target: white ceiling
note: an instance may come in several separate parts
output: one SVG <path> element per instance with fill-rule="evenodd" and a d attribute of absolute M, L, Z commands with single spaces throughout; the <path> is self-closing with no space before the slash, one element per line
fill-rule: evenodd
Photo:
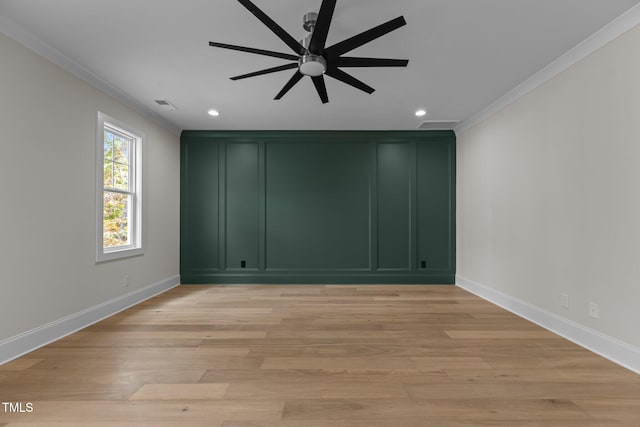
<path fill-rule="evenodd" d="M 0 31 L 36 46 L 54 59 L 173 129 L 417 129 L 423 120 L 466 121 L 640 1 L 636 0 L 338 0 L 327 42 L 328 46 L 403 14 L 408 25 L 353 51 L 348 55 L 410 59 L 408 68 L 352 68 L 347 71 L 377 90 L 371 96 L 326 76 L 329 104 L 322 105 L 309 78 L 305 78 L 279 101 L 272 100 L 294 71 L 290 70 L 233 82 L 229 77 L 287 63 L 280 59 L 209 47 L 208 40 L 288 53 L 290 49 L 236 0 L 0 0 Z M 306 34 L 302 27 L 302 14 L 318 10 L 321 0 L 252 0 L 297 40 Z M 154 103 L 155 99 L 168 99 L 179 111 L 165 111 Z M 429 111 L 425 118 L 416 118 L 412 113 L 420 107 Z M 211 118 L 206 113 L 211 107 L 221 111 L 219 118 Z"/>

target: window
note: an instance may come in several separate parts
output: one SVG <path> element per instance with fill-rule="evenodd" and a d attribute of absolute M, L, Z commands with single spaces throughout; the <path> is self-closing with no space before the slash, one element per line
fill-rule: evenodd
<path fill-rule="evenodd" d="M 98 111 L 96 143 L 96 176 L 97 236 L 97 246 L 96 261 L 105 261 L 142 254 L 142 196 L 141 192 L 142 162 L 142 134 L 103 113 Z"/>

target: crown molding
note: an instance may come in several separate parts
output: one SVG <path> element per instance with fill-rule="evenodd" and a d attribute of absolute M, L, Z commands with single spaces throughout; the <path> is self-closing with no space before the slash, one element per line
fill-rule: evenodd
<path fill-rule="evenodd" d="M 141 114 L 163 128 L 175 134 L 180 134 L 181 129 L 161 116 L 120 89 L 116 86 L 70 58 L 57 49 L 51 46 L 43 41 L 28 30 L 4 16 L 0 14 L 0 32 L 70 73 L 80 79 L 117 100 Z"/>
<path fill-rule="evenodd" d="M 489 118 L 499 111 L 545 83 L 631 29 L 640 24 L 640 4 L 630 9 L 542 69 L 495 101 L 474 115 L 463 121 L 454 128 L 455 133 L 459 134 Z"/>

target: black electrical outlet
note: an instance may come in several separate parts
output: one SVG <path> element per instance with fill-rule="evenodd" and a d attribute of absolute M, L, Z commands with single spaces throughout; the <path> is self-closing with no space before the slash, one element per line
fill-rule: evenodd
<path fill-rule="evenodd" d="M 246 268 L 246 260 L 241 260 L 240 265 L 241 263 L 241 268 Z"/>
<path fill-rule="evenodd" d="M 426 260 L 421 260 L 420 263 L 420 267 L 421 269 L 425 269 L 427 268 L 426 265 Z"/>

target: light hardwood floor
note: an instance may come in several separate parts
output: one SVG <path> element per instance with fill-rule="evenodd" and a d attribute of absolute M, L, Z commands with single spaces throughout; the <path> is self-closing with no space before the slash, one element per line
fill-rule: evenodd
<path fill-rule="evenodd" d="M 640 426 L 640 377 L 549 332 L 453 286 L 237 286 L 182 286 L 0 367 L 0 401 L 33 402 L 33 413 L 4 413 L 0 406 L 0 426 L 145 426 L 152 427 L 185 426 L 252 427 L 262 426 L 357 427 L 419 426 Z"/>

